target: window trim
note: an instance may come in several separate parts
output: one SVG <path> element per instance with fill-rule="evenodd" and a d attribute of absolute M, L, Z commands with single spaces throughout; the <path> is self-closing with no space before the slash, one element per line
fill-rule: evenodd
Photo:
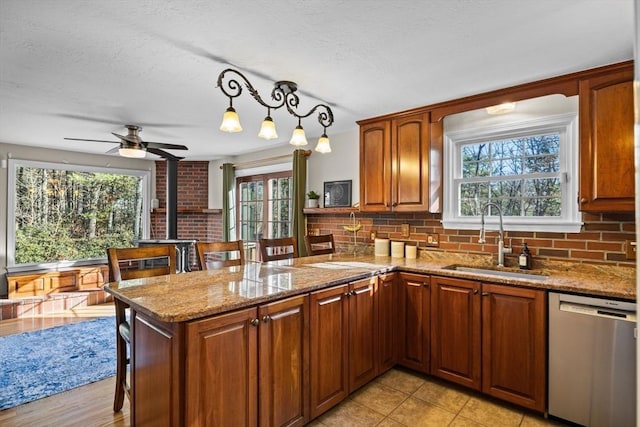
<path fill-rule="evenodd" d="M 504 230 L 524 231 L 579 232 L 582 226 L 581 217 L 577 200 L 578 190 L 578 113 L 568 113 L 481 127 L 449 132 L 444 135 L 444 164 L 449 166 L 449 172 L 445 171 L 443 186 L 444 191 L 442 224 L 444 229 L 480 229 L 480 216 L 462 216 L 458 214 L 459 191 L 456 186 L 462 178 L 462 160 L 458 154 L 460 146 L 464 144 L 526 136 L 536 133 L 560 132 L 560 177 L 562 196 L 562 216 L 549 218 L 537 217 L 503 217 Z M 498 229 L 499 217 L 486 215 L 485 221 L 489 229 Z"/>
<path fill-rule="evenodd" d="M 136 176 L 141 177 L 143 182 L 143 197 L 142 238 L 148 238 L 150 227 L 150 203 L 152 191 L 151 184 L 151 174 L 150 170 L 144 170 L 91 166 L 67 163 L 48 162 L 16 159 L 10 158 L 8 162 L 8 174 L 7 187 L 8 191 L 7 228 L 7 272 L 16 272 L 40 269 L 57 269 L 84 265 L 101 264 L 106 263 L 106 252 L 104 257 L 78 260 L 67 260 L 54 262 L 15 264 L 16 204 L 16 168 L 21 167 L 26 167 L 48 169 L 56 169 L 72 171 L 117 174 Z"/>

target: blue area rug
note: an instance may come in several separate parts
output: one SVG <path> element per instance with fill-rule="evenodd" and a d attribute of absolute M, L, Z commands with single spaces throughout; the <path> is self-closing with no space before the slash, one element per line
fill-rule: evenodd
<path fill-rule="evenodd" d="M 0 411 L 61 392 L 115 375 L 116 360 L 115 327 L 115 317 L 107 317 L 82 322 L 58 326 L 42 330 L 0 337 Z"/>

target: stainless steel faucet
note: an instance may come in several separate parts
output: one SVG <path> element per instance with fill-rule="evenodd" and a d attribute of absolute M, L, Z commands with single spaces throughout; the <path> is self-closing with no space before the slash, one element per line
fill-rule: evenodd
<path fill-rule="evenodd" d="M 504 253 L 508 254 L 512 253 L 512 247 L 504 247 L 504 239 L 503 218 L 502 211 L 499 205 L 491 202 L 484 205 L 481 210 L 481 227 L 479 236 L 478 243 L 482 244 L 486 243 L 485 222 L 485 212 L 489 206 L 494 207 L 497 209 L 499 216 L 499 229 L 498 252 L 498 267 L 504 267 Z"/>

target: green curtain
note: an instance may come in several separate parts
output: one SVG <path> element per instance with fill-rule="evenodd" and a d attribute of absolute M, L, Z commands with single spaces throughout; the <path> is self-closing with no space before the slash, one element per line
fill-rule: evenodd
<path fill-rule="evenodd" d="M 293 179 L 293 235 L 297 240 L 299 256 L 307 256 L 304 240 L 306 233 L 306 225 L 303 210 L 305 202 L 307 167 L 307 157 L 311 154 L 310 150 L 296 149 L 293 154 L 293 167 L 292 171 Z"/>
<path fill-rule="evenodd" d="M 223 188 L 222 215 L 222 222 L 223 240 L 226 241 L 236 240 L 235 231 L 236 224 L 235 217 L 235 173 L 233 164 L 229 163 L 222 164 L 222 184 Z"/>

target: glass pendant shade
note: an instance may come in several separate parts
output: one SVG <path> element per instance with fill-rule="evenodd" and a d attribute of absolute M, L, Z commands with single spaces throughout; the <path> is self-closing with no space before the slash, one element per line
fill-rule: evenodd
<path fill-rule="evenodd" d="M 322 153 L 329 153 L 333 150 L 331 150 L 330 141 L 326 133 L 323 133 L 319 139 L 318 140 L 317 147 L 316 145 L 315 151 Z"/>
<path fill-rule="evenodd" d="M 294 130 L 291 137 L 290 144 L 296 146 L 304 146 L 308 144 L 304 130 L 302 126 L 298 125 Z"/>
<path fill-rule="evenodd" d="M 127 148 L 119 148 L 119 154 L 124 157 L 133 158 L 144 158 L 146 155 L 146 151 L 141 149 Z"/>
<path fill-rule="evenodd" d="M 278 137 L 275 126 L 275 124 L 270 116 L 267 116 L 263 121 L 258 136 L 261 138 L 268 140 L 274 139 Z"/>
<path fill-rule="evenodd" d="M 233 107 L 229 107 L 224 113 L 222 123 L 219 130 L 226 132 L 238 132 L 242 131 L 242 128 L 239 119 L 238 115 Z"/>

